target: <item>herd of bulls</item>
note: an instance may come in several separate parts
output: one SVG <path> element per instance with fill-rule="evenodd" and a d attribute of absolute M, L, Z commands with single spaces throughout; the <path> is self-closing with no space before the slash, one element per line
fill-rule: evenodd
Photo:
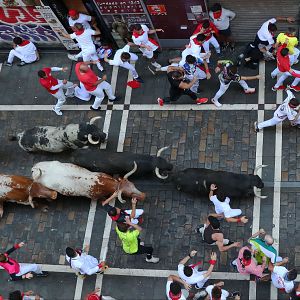
<path fill-rule="evenodd" d="M 106 135 L 94 123 L 99 117 L 91 119 L 89 123 L 72 124 L 62 127 L 40 126 L 21 132 L 9 140 L 17 140 L 21 148 L 29 152 L 42 151 L 56 153 L 71 149 L 73 150 L 68 162 L 50 161 L 37 162 L 32 168 L 32 179 L 22 176 L 0 174 L 0 214 L 2 218 L 4 202 L 15 202 L 35 207 L 33 198 L 57 199 L 57 193 L 68 196 L 81 196 L 93 199 L 99 199 L 109 196 L 118 190 L 118 200 L 124 204 L 123 197 L 135 197 L 139 200 L 145 200 L 145 194 L 137 189 L 127 178 L 132 175 L 136 178 L 154 174 L 161 180 L 165 182 L 173 182 L 178 190 L 189 193 L 194 193 L 200 196 L 208 196 L 210 184 L 214 182 L 225 195 L 232 198 L 247 198 L 254 195 L 265 198 L 257 194 L 257 189 L 262 189 L 264 185 L 260 177 L 256 175 L 257 169 L 264 166 L 258 166 L 255 170 L 253 175 L 238 174 L 222 171 L 218 171 L 202 168 L 190 168 L 180 171 L 172 172 L 174 166 L 161 157 L 161 153 L 169 147 L 164 147 L 158 151 L 156 156 L 128 153 L 112 153 L 92 147 L 104 142 Z M 118 175 L 117 179 L 114 175 Z"/>

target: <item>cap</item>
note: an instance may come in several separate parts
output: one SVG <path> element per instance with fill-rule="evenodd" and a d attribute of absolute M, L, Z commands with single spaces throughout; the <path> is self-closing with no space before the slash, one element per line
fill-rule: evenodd
<path fill-rule="evenodd" d="M 69 15 L 69 16 L 73 17 L 77 15 L 79 13 L 74 9 L 70 9 L 68 13 Z"/>

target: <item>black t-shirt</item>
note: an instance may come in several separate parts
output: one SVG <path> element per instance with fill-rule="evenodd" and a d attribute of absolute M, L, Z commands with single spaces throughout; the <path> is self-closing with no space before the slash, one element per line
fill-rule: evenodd
<path fill-rule="evenodd" d="M 167 73 L 167 76 L 169 81 L 171 85 L 171 88 L 178 93 L 180 93 L 184 90 L 180 88 L 179 87 L 179 86 L 182 81 L 182 79 L 178 80 L 173 79 L 172 77 L 174 72 L 178 72 L 177 71 L 174 71 Z"/>

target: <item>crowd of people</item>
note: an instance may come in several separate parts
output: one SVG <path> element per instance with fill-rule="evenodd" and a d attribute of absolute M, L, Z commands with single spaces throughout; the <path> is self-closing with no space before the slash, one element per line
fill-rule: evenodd
<path fill-rule="evenodd" d="M 103 63 L 128 69 L 131 73 L 134 81 L 142 85 L 144 81 L 130 62 L 135 62 L 140 58 L 130 50 L 137 46 L 141 53 L 149 62 L 148 68 L 151 73 L 166 72 L 170 86 L 169 97 L 157 99 L 159 105 L 175 103 L 182 95 L 187 95 L 200 104 L 207 103 L 209 99 L 199 97 L 199 87 L 202 81 L 211 79 L 210 62 L 212 56 L 229 50 L 234 52 L 235 46 L 229 23 L 235 18 L 235 13 L 217 3 L 209 11 L 210 18 L 199 23 L 182 52 L 180 57 L 170 58 L 168 66 L 163 66 L 158 63 L 159 53 L 159 45 L 156 40 L 151 38 L 152 34 L 162 32 L 164 29 L 150 29 L 144 24 L 137 24 L 133 27 L 131 39 L 123 48 L 117 50 L 112 58 L 112 50 L 108 47 L 94 45 L 100 32 L 93 17 L 70 10 L 68 21 L 73 34 L 60 33 L 63 37 L 75 40 L 81 51 L 77 54 L 68 54 L 69 59 L 76 61 L 75 71 L 79 84 L 52 77 L 52 72 L 60 71 L 64 72 L 69 71 L 67 67 L 48 67 L 37 71 L 40 83 L 57 101 L 52 110 L 58 115 L 62 115 L 62 109 L 67 97 L 76 97 L 84 101 L 89 101 L 92 95 L 96 97 L 90 109 L 98 112 L 106 93 L 109 101 L 114 102 L 119 99 L 114 93 L 105 73 L 98 73 L 104 71 Z M 298 63 L 299 52 L 296 31 L 292 26 L 285 32 L 279 33 L 275 42 L 274 35 L 277 30 L 276 23 L 282 21 L 293 23 L 293 17 L 277 17 L 266 21 L 259 29 L 253 42 L 248 44 L 243 53 L 237 57 L 237 61 L 227 60 L 218 60 L 215 70 L 220 82 L 220 88 L 210 100 L 218 108 L 222 106 L 219 100 L 233 82 L 239 83 L 246 94 L 255 93 L 255 88 L 249 87 L 247 81 L 260 79 L 260 75 L 252 76 L 241 75 L 237 68 L 242 64 L 251 68 L 257 68 L 259 60 L 277 60 L 277 66 L 271 74 L 273 79 L 280 75 L 272 91 L 287 89 L 288 96 L 275 112 L 272 119 L 254 124 L 256 133 L 266 127 L 275 125 L 287 118 L 293 126 L 300 126 L 300 102 L 291 91 L 299 92 L 300 72 L 292 67 Z M 216 211 L 208 216 L 204 225 L 195 228 L 195 234 L 209 246 L 215 246 L 215 251 L 222 252 L 239 247 L 238 257 L 230 263 L 234 271 L 244 274 L 250 274 L 256 282 L 271 281 L 275 287 L 291 295 L 291 299 L 300 299 L 300 286 L 294 283 L 297 276 L 297 269 L 288 269 L 283 266 L 289 262 L 288 258 L 281 258 L 273 245 L 274 239 L 262 229 L 248 239 L 248 245 L 242 247 L 241 243 L 225 238 L 221 228 L 221 221 L 247 224 L 248 218 L 242 214 L 242 210 L 231 208 L 229 197 L 221 192 L 215 184 L 211 184 L 208 198 Z M 215 300 L 231 298 L 238 300 L 241 296 L 240 292 L 229 292 L 223 289 L 224 283 L 206 284 L 215 269 L 218 255 L 214 250 L 210 253 L 208 270 L 200 270 L 200 262 L 188 263 L 197 256 L 197 250 L 192 250 L 178 264 L 178 275 L 171 275 L 167 278 L 166 296 L 169 300 L 200 299 Z M 131 209 L 125 210 L 109 204 L 118 196 L 116 192 L 102 203 L 103 208 L 116 224 L 115 230 L 125 253 L 131 255 L 145 254 L 147 263 L 159 263 L 160 259 L 153 255 L 154 250 L 152 246 L 146 246 L 139 237 L 142 229 L 144 211 L 136 207 L 138 203 L 136 197 L 131 200 Z M 101 274 L 107 269 L 107 264 L 88 254 L 88 247 L 82 250 L 66 247 L 66 263 L 82 278 L 88 275 Z M 49 276 L 37 264 L 21 264 L 9 256 L 15 251 L 25 245 L 22 241 L 0 255 L 0 264 L 9 274 L 12 281 Z M 11 68 L 15 57 L 20 59 L 19 67 L 39 61 L 39 54 L 34 44 L 17 36 L 13 40 L 13 48 L 10 52 L 5 65 Z M 26 299 L 43 299 L 31 291 L 25 292 L 15 291 L 9 294 L 9 300 Z M 114 299 L 109 297 L 100 296 L 97 288 L 85 299 Z M 294 77 L 292 84 L 284 87 L 284 81 L 290 76 Z M 199 291 L 191 294 L 192 286 Z M 93 70 L 92 65 L 97 65 L 98 71 Z"/>

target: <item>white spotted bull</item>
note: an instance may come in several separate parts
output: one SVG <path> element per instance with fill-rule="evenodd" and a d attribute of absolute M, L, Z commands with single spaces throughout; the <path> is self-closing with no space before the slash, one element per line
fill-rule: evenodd
<path fill-rule="evenodd" d="M 40 183 L 49 188 L 55 190 L 61 194 L 67 196 L 83 196 L 95 200 L 100 198 L 109 196 L 118 190 L 118 200 L 123 203 L 125 202 L 122 198 L 122 194 L 127 197 L 135 197 L 139 200 L 144 200 L 145 194 L 139 191 L 127 178 L 137 170 L 137 166 L 134 162 L 134 168 L 122 178 L 116 179 L 104 173 L 96 172 L 92 172 L 86 169 L 70 163 L 62 163 L 58 161 L 46 161 L 35 164 L 32 168 L 32 177 L 34 181 Z"/>
<path fill-rule="evenodd" d="M 93 123 L 98 119 L 102 117 L 95 117 L 90 120 L 90 122 L 77 124 L 69 124 L 65 126 L 56 127 L 52 126 L 37 126 L 17 134 L 17 136 L 11 136 L 9 140 L 18 140 L 19 146 L 24 150 L 30 152 L 43 151 L 56 153 L 71 149 L 86 148 L 90 145 L 96 145 L 105 141 L 106 135 Z"/>

